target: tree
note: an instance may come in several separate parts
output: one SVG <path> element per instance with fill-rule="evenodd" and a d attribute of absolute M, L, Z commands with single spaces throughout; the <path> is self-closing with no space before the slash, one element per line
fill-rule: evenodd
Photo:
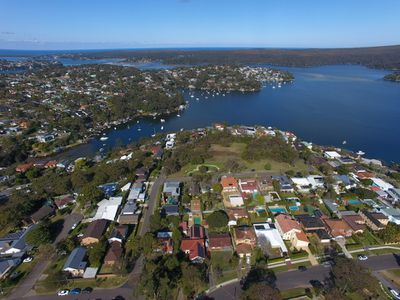
<path fill-rule="evenodd" d="M 271 170 L 272 166 L 271 167 L 271 162 L 270 164 L 269 162 L 265 164 L 264 167 L 265 170 Z"/>
<path fill-rule="evenodd" d="M 156 242 L 154 237 L 153 234 L 148 232 L 149 233 L 144 234 L 140 240 L 140 246 L 144 254 L 147 256 L 151 254 L 152 254 L 155 243 Z"/>
<path fill-rule="evenodd" d="M 51 242 L 51 237 L 50 224 L 47 222 L 41 222 L 37 227 L 33 229 L 27 234 L 26 238 L 26 242 L 30 245 L 38 247 L 38 246 L 48 244 Z"/>
<path fill-rule="evenodd" d="M 356 292 L 362 294 L 367 290 L 370 292 L 375 292 L 379 290 L 379 286 L 378 282 L 375 277 L 371 275 L 368 269 L 361 265 L 358 261 L 337 256 L 334 261 L 335 263 L 332 269 L 331 274 L 331 279 L 333 282 L 335 287 L 339 288 L 343 292 L 353 293 Z"/>
<path fill-rule="evenodd" d="M 107 240 L 104 236 L 100 241 L 92 246 L 89 250 L 88 258 L 91 266 L 97 267 L 101 267 L 102 260 L 106 252 L 107 244 L 108 246 Z"/>
<path fill-rule="evenodd" d="M 390 222 L 389 222 L 385 228 L 381 230 L 377 233 L 379 238 L 381 238 L 383 242 L 388 243 L 396 243 L 400 242 L 400 226 L 394 223 Z"/>
<path fill-rule="evenodd" d="M 227 226 L 229 219 L 227 215 L 224 211 L 220 210 L 216 211 L 215 211 L 208 216 L 207 215 L 206 219 L 210 227 L 215 228 L 222 228 Z"/>
<path fill-rule="evenodd" d="M 261 282 L 259 283 L 255 283 L 253 284 L 247 289 L 243 292 L 241 298 L 244 300 L 277 300 L 282 299 L 282 298 L 278 290 L 270 285 Z"/>
<path fill-rule="evenodd" d="M 94 204 L 100 201 L 104 197 L 104 193 L 95 185 L 94 185 L 90 183 L 84 186 L 81 191 L 78 199 L 80 203 L 85 204 L 90 203 Z"/>
<path fill-rule="evenodd" d="M 222 192 L 223 188 L 221 184 L 219 183 L 217 183 L 213 185 L 212 188 L 215 193 L 219 193 L 220 194 Z"/>

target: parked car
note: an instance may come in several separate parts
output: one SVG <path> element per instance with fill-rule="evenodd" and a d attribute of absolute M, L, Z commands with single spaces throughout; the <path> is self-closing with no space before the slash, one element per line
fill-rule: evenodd
<path fill-rule="evenodd" d="M 79 288 L 75 288 L 69 292 L 71 293 L 69 294 L 74 295 L 79 295 L 81 293 L 81 289 Z"/>
<path fill-rule="evenodd" d="M 67 289 L 63 290 L 58 291 L 57 295 L 60 296 L 64 296 L 68 295 L 70 291 Z"/>
<path fill-rule="evenodd" d="M 89 287 L 87 287 L 82 290 L 82 294 L 90 294 L 93 290 L 93 288 Z"/>
<path fill-rule="evenodd" d="M 360 255 L 362 254 L 358 255 L 358 260 L 363 261 L 367 260 L 369 258 L 365 255 Z"/>
<path fill-rule="evenodd" d="M 74 230 L 77 226 L 79 224 L 75 223 L 74 223 L 71 228 L 71 230 Z"/>
<path fill-rule="evenodd" d="M 23 263 L 28 263 L 32 261 L 34 259 L 31 257 L 26 257 L 23 261 Z"/>
<path fill-rule="evenodd" d="M 388 289 L 392 295 L 393 295 L 395 299 L 400 299 L 400 293 L 395 290 L 391 288 L 388 288 Z"/>
<path fill-rule="evenodd" d="M 307 271 L 307 267 L 301 265 L 301 266 L 298 267 L 298 269 L 300 272 L 304 272 Z"/>
<path fill-rule="evenodd" d="M 331 267 L 333 263 L 330 261 L 326 261 L 322 263 L 322 266 L 327 268 Z"/>

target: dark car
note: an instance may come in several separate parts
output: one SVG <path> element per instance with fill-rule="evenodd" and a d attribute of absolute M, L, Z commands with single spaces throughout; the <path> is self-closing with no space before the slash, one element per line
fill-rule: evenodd
<path fill-rule="evenodd" d="M 77 295 L 81 294 L 81 289 L 80 288 L 76 288 L 72 290 L 71 290 L 69 294 L 72 295 Z"/>
<path fill-rule="evenodd" d="M 82 290 L 82 294 L 88 294 L 92 293 L 93 289 L 94 288 L 88 287 L 87 287 Z"/>
<path fill-rule="evenodd" d="M 119 295 L 117 296 L 112 299 L 113 300 L 125 300 L 125 298 Z"/>
<path fill-rule="evenodd" d="M 323 288 L 324 286 L 322 282 L 318 280 L 310 280 L 310 284 L 315 288 Z"/>
<path fill-rule="evenodd" d="M 303 266 L 299 266 L 298 269 L 300 272 L 305 272 L 307 269 L 307 267 Z"/>

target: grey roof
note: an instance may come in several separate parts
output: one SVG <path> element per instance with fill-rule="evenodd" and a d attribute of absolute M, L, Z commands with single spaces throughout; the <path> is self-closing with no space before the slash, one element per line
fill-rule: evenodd
<path fill-rule="evenodd" d="M 86 248 L 80 247 L 76 247 L 71 253 L 64 265 L 63 270 L 70 268 L 73 269 L 84 269 L 86 266 L 87 262 L 84 261 L 85 256 L 87 251 Z"/>
<path fill-rule="evenodd" d="M 28 246 L 28 245 L 25 240 L 27 233 L 31 231 L 36 225 L 33 225 L 24 230 L 19 231 L 14 233 L 10 233 L 5 236 L 2 238 L 0 238 L 0 248 L 13 248 L 21 250 L 19 251 L 24 251 Z"/>
<path fill-rule="evenodd" d="M 166 193 L 170 193 L 174 196 L 179 196 L 180 192 L 180 182 L 176 181 L 168 181 L 170 182 L 165 182 L 164 185 L 163 192 Z"/>
<path fill-rule="evenodd" d="M 331 212 L 336 213 L 339 211 L 337 205 L 331 201 L 327 199 L 324 199 L 323 201 L 324 203 L 328 208 Z"/>
<path fill-rule="evenodd" d="M 134 214 L 137 209 L 137 206 L 135 202 L 133 201 L 128 201 L 123 208 L 121 212 L 121 215 L 132 214 Z"/>
<path fill-rule="evenodd" d="M 167 214 L 165 215 L 179 214 L 179 210 L 178 205 L 164 205 L 162 208 L 163 213 Z"/>
<path fill-rule="evenodd" d="M 19 264 L 20 262 L 20 260 L 18 259 L 5 259 L 0 261 L 0 275 L 5 274 L 3 273 L 7 272 L 10 267 L 13 267 Z"/>

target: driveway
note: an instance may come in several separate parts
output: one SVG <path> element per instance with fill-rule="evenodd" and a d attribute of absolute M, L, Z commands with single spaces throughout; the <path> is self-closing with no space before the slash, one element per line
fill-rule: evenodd
<path fill-rule="evenodd" d="M 9 299 L 20 299 L 29 293 L 34 293 L 34 287 L 35 283 L 39 280 L 44 271 L 48 266 L 54 257 L 55 253 L 51 253 L 50 257 L 41 257 L 39 262 L 34 266 L 32 270 L 27 276 L 12 292 L 9 297 Z M 78 221 L 82 220 L 83 216 L 77 213 L 75 213 L 65 216 L 62 230 L 56 238 L 52 245 L 55 246 L 57 242 L 67 237 L 69 231 L 70 231 L 73 224 L 78 222 Z"/>

